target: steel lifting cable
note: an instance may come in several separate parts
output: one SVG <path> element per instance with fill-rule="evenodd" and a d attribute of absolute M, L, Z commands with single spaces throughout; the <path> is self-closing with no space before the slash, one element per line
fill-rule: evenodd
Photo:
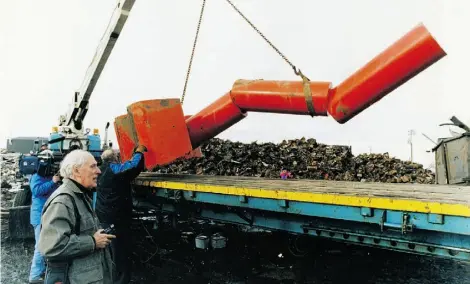
<path fill-rule="evenodd" d="M 296 66 L 292 64 L 290 60 L 277 48 L 271 43 L 257 27 L 255 27 L 253 23 L 229 0 L 226 0 L 241 17 L 245 19 L 245 20 L 262 38 L 280 55 L 293 69 L 295 74 L 301 76 L 303 79 L 304 77 L 308 80 Z"/>
<path fill-rule="evenodd" d="M 200 13 L 198 24 L 194 40 L 192 51 L 186 76 L 183 92 L 181 99 L 181 103 L 182 105 L 186 94 L 187 85 L 189 78 L 190 73 L 191 71 L 192 63 L 194 56 L 196 46 L 199 32 L 202 19 L 204 11 L 205 5 L 206 0 L 203 0 L 203 1 Z"/>
<path fill-rule="evenodd" d="M 293 69 L 294 73 L 302 78 L 304 86 L 304 93 L 306 101 L 307 107 L 311 116 L 315 116 L 311 95 L 309 79 L 293 64 L 291 62 L 279 49 L 275 47 L 253 23 L 229 0 L 226 0 L 241 17 L 262 37 L 286 62 Z M 196 46 L 201 23 L 204 11 L 205 5 L 206 0 L 203 0 L 199 19 L 193 46 L 189 64 L 185 81 L 185 83 L 181 100 L 181 104 L 183 104 L 186 93 L 187 86 L 194 56 Z"/>
<path fill-rule="evenodd" d="M 306 102 L 309 113 L 312 117 L 315 115 L 311 94 L 310 85 L 309 79 L 294 65 L 291 62 L 279 49 L 274 46 L 254 24 L 229 0 L 226 0 L 241 17 L 244 18 L 247 23 L 267 42 L 292 68 L 295 74 L 301 77 L 303 81 L 303 88 Z"/>

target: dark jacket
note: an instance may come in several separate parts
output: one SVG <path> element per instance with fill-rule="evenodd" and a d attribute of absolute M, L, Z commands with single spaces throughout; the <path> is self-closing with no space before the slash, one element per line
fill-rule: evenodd
<path fill-rule="evenodd" d="M 75 182 L 69 179 L 64 179 L 63 183 L 51 196 L 47 201 L 45 205 L 45 210 L 42 217 L 42 226 L 38 246 L 40 253 L 49 261 L 63 261 L 67 259 L 73 259 L 72 263 L 69 269 L 69 280 L 70 284 L 97 283 L 109 284 L 113 283 L 112 274 L 112 261 L 110 252 L 108 247 L 104 249 L 96 249 L 93 235 L 99 228 L 99 222 L 91 207 L 91 200 Z M 62 193 L 70 194 L 74 198 L 80 217 L 80 231 L 79 235 L 75 234 L 75 227 L 76 221 L 74 207 L 70 195 L 58 195 Z"/>
<path fill-rule="evenodd" d="M 97 190 L 97 197 L 95 211 L 101 223 L 113 223 L 120 220 L 131 218 L 132 207 L 131 181 L 137 177 L 144 168 L 144 157 L 142 153 L 135 153 L 129 161 L 122 163 L 115 163 L 103 162 L 100 168 L 102 174 L 99 176 Z"/>
<path fill-rule="evenodd" d="M 30 212 L 30 225 L 37 225 L 41 224 L 41 214 L 44 205 L 49 196 L 60 186 L 52 181 L 52 176 L 46 177 L 41 176 L 36 173 L 32 175 L 30 182 L 30 187 L 32 194 L 32 202 Z"/>

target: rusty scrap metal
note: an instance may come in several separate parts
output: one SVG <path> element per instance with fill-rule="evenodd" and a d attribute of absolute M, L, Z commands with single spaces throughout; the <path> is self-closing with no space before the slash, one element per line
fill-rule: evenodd
<path fill-rule="evenodd" d="M 235 176 L 248 176 L 270 178 L 280 178 L 280 171 L 285 169 L 292 173 L 294 179 L 306 179 L 396 183 L 434 183 L 434 175 L 430 170 L 424 169 L 422 165 L 402 160 L 392 157 L 387 153 L 379 154 L 361 154 L 354 157 L 349 146 L 329 145 L 319 143 L 314 139 L 305 139 L 285 140 L 278 144 L 270 143 L 251 143 L 247 144 L 214 138 L 200 146 L 204 157 L 189 159 L 180 159 L 168 165 L 158 167 L 153 171 L 161 173 L 208 175 Z"/>

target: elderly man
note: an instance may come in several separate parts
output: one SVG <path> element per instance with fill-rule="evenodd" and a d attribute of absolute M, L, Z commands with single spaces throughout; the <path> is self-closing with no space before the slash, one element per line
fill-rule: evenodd
<path fill-rule="evenodd" d="M 130 231 L 132 208 L 131 181 L 137 177 L 144 168 L 144 157 L 143 153 L 147 150 L 145 146 L 139 145 L 135 150 L 133 156 L 130 160 L 123 163 L 119 163 L 115 152 L 111 149 L 105 150 L 102 155 L 103 164 L 99 167 L 102 173 L 98 181 L 97 194 L 97 201 L 95 210 L 103 227 L 108 227 L 112 224 L 114 224 L 116 239 L 112 240 L 111 247 L 115 267 L 114 274 L 115 283 L 129 283 L 131 271 L 130 270 L 131 263 L 129 262 L 130 242 Z"/>
<path fill-rule="evenodd" d="M 93 156 L 88 152 L 81 150 L 74 150 L 65 156 L 61 164 L 60 173 L 64 177 L 63 184 L 49 197 L 44 206 L 42 218 L 42 227 L 38 247 L 47 262 L 46 281 L 50 283 L 113 283 L 112 272 L 112 261 L 108 245 L 115 236 L 103 233 L 99 226 L 99 222 L 91 206 L 90 191 L 97 186 L 97 178 L 101 172 Z"/>

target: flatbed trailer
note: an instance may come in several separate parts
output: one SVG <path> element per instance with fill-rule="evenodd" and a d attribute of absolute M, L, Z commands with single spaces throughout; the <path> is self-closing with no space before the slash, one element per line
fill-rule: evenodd
<path fill-rule="evenodd" d="M 307 235 L 410 253 L 430 255 L 469 261 L 470 257 L 470 187 L 450 185 L 400 184 L 311 180 L 288 180 L 245 177 L 158 174 L 148 172 L 140 175 L 134 182 L 134 191 L 137 199 L 167 213 L 189 213 L 196 217 L 220 222 L 236 224 L 299 235 Z"/>

